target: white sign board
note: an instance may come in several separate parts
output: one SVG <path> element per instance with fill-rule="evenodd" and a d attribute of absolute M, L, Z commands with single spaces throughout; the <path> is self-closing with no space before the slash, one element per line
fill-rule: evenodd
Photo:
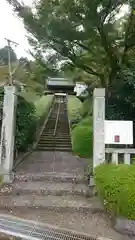
<path fill-rule="evenodd" d="M 133 122 L 131 121 L 116 121 L 106 120 L 105 123 L 105 144 L 125 144 L 125 145 L 129 144 L 129 145 L 133 144 Z"/>

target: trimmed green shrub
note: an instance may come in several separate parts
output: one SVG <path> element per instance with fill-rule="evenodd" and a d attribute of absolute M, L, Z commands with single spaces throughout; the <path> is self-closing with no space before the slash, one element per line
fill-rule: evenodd
<path fill-rule="evenodd" d="M 88 158 L 90 158 L 92 155 L 92 150 L 93 146 L 92 148 L 93 143 L 92 145 L 93 139 L 93 134 L 92 127 L 88 126 L 85 126 L 81 125 L 83 126 L 78 126 L 73 129 L 72 134 L 72 149 L 74 153 L 81 157 Z"/>
<path fill-rule="evenodd" d="M 89 96 L 82 104 L 80 111 L 80 113 L 83 118 L 88 116 L 92 115 L 92 111 L 93 107 L 92 98 Z"/>
<path fill-rule="evenodd" d="M 117 165 L 113 164 L 106 164 L 98 166 L 95 170 L 95 179 L 96 185 L 99 195 L 104 203 L 105 208 L 107 212 L 114 216 L 120 216 L 125 217 L 129 219 L 135 220 L 135 165 L 127 165 L 121 164 Z"/>
<path fill-rule="evenodd" d="M 88 126 L 92 127 L 93 125 L 93 118 L 91 116 L 87 116 L 89 117 L 84 118 L 79 122 L 77 126 L 87 126 L 90 127 Z"/>
<path fill-rule="evenodd" d="M 68 116 L 71 124 L 76 124 L 81 120 L 81 116 L 80 112 L 82 104 L 82 103 L 79 99 L 74 96 L 68 96 Z"/>

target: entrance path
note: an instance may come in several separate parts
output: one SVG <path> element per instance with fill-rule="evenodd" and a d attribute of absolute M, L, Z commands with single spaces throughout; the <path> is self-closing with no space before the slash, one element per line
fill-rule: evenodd
<path fill-rule="evenodd" d="M 64 152 L 34 152 L 25 159 L 16 170 L 15 182 L 11 185 L 5 186 L 1 189 L 0 204 L 0 213 L 9 213 L 13 215 L 31 220 L 35 220 L 81 232 L 83 232 L 95 237 L 105 237 L 114 240 L 128 240 L 129 238 L 114 231 L 108 218 L 104 212 L 98 198 L 94 196 L 91 188 L 90 190 L 84 181 L 84 169 L 87 165 L 85 160 L 74 156 L 70 153 Z"/>
<path fill-rule="evenodd" d="M 88 166 L 87 165 L 87 163 L 85 159 L 81 159 L 75 156 L 68 152 L 52 152 L 46 151 L 48 152 L 42 151 L 36 151 L 38 152 L 34 152 L 30 155 L 27 158 L 18 168 L 17 171 L 23 171 L 26 173 L 47 172 L 66 173 L 72 173 L 81 174 L 83 177 L 84 171 L 84 167 Z"/>

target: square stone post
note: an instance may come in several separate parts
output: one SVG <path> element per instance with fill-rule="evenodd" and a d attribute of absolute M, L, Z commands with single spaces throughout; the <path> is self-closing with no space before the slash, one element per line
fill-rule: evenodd
<path fill-rule="evenodd" d="M 16 93 L 16 87 L 14 86 L 5 86 L 4 90 L 5 90 L 4 94 L 3 111 L 3 115 L 2 126 L 1 135 L 0 154 L 1 173 L 3 176 L 3 182 L 8 183 L 13 181 L 13 177 L 12 172 L 14 157 L 14 149 L 15 133 L 16 113 L 17 98 Z"/>
<path fill-rule="evenodd" d="M 95 167 L 105 162 L 105 147 L 104 134 L 104 130 L 105 112 L 105 89 L 103 88 L 96 88 L 94 89 L 93 98 L 93 171 Z"/>

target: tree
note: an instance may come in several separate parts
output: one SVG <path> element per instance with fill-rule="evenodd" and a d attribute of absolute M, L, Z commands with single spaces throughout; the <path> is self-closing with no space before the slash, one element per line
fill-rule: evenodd
<path fill-rule="evenodd" d="M 0 49 L 0 61 L 1 65 L 8 65 L 8 47 L 6 46 Z M 11 61 L 12 63 L 17 61 L 17 57 L 13 49 L 11 47 L 10 49 L 10 53 Z"/>
<path fill-rule="evenodd" d="M 29 41 L 34 48 L 40 50 L 43 54 L 50 49 L 50 55 L 52 50 L 56 52 L 60 56 L 71 63 L 76 68 L 82 70 L 81 75 L 85 72 L 90 75 L 90 82 L 92 78 L 93 87 L 94 85 L 105 87 L 107 91 L 107 105 L 115 105 L 114 109 L 114 113 L 118 112 L 121 117 L 126 119 L 128 117 L 132 119 L 135 118 L 134 114 L 135 110 L 135 101 L 133 93 L 130 95 L 130 89 L 134 94 L 135 88 L 135 74 L 134 67 L 135 62 L 134 58 L 135 52 L 135 0 L 64 0 L 39 0 L 36 5 L 34 11 L 23 4 L 21 4 L 16 0 L 6 0 L 14 7 L 14 11 L 24 20 L 24 25 L 30 34 Z M 128 5 L 129 9 L 125 16 L 118 19 L 117 16 L 124 4 Z M 119 119 L 117 113 L 117 119 Z"/>
<path fill-rule="evenodd" d="M 90 74 L 100 78 L 100 85 L 107 87 L 109 83 L 111 85 L 117 74 L 121 69 L 121 65 L 124 63 L 128 64 L 127 56 L 130 49 L 134 47 L 133 38 L 133 31 L 130 29 L 134 29 L 134 0 L 126 1 L 128 0 L 101 0 L 88 0 L 77 0 L 79 1 L 71 0 L 40 0 L 36 5 L 36 13 L 33 13 L 31 9 L 22 4 L 22 5 L 16 0 L 6 0 L 14 6 L 14 10 L 24 19 L 24 23 L 26 27 L 31 34 L 31 42 L 35 42 L 39 44 L 43 51 L 46 49 L 52 49 L 66 58 L 70 59 L 75 66 L 82 69 Z M 118 20 L 115 18 L 124 4 L 129 4 L 130 9 L 127 18 L 127 26 L 122 26 L 121 31 L 115 27 Z M 130 37 L 129 36 L 129 31 L 131 32 Z"/>

